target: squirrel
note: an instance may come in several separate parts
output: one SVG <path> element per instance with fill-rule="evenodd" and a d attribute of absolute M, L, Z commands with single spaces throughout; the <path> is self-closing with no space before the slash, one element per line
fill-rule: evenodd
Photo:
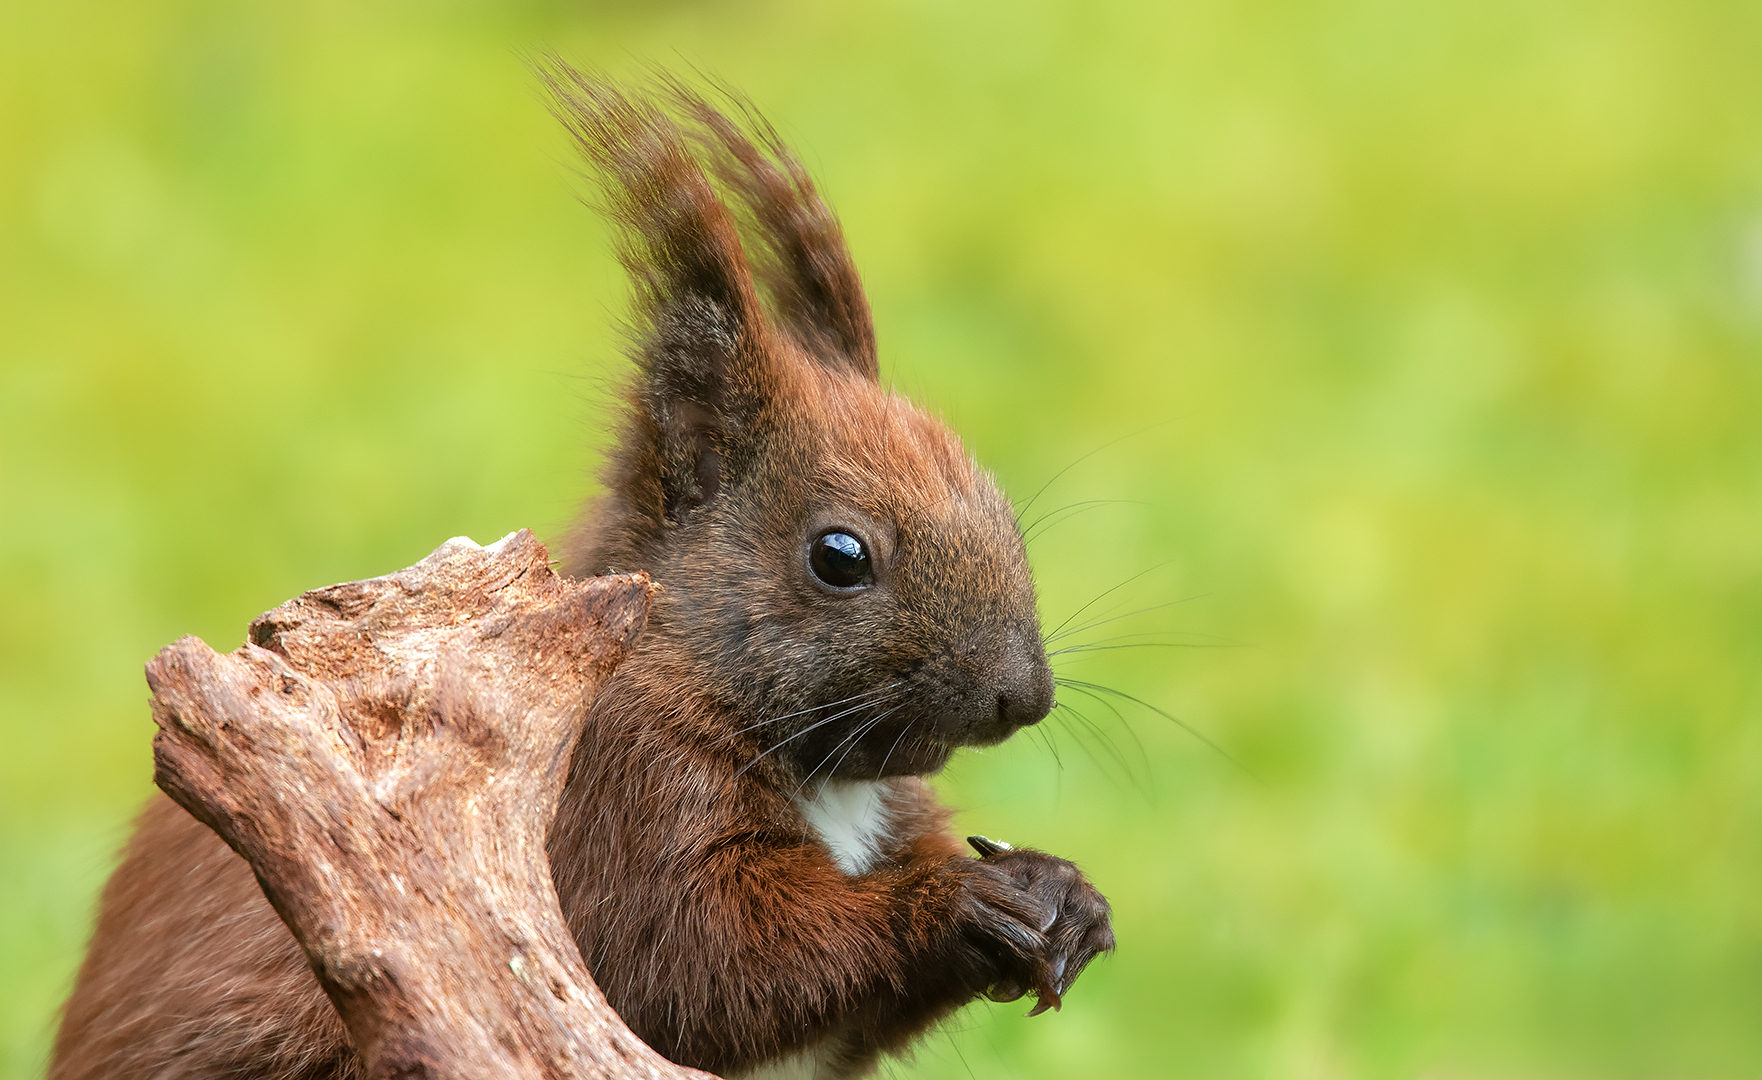
<path fill-rule="evenodd" d="M 552 61 L 540 69 L 556 111 L 598 175 L 635 293 L 634 376 L 601 497 L 565 543 L 565 573 L 646 572 L 659 587 L 646 630 L 590 711 L 549 836 L 548 853 L 562 910 L 595 981 L 629 1027 L 669 1060 L 726 1076 L 856 1077 L 970 1000 L 1038 998 L 1032 1015 L 1057 1006 L 1088 961 L 1115 946 L 1107 901 L 1068 860 L 974 836 L 975 859 L 947 833 L 948 815 L 926 782 L 958 747 L 992 745 L 1050 713 L 1054 689 L 1022 536 L 1007 498 L 943 425 L 880 384 L 870 311 L 838 224 L 797 159 L 750 106 L 725 112 L 675 79 L 640 92 Z M 56 1038 L 49 1079 L 231 1077 L 340 1080 L 360 1073 L 344 1028 L 242 858 L 165 796 L 153 797 L 102 896 L 95 931 Z"/>

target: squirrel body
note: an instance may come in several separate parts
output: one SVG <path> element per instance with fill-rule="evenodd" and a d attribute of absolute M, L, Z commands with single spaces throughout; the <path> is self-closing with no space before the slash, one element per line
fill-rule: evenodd
<path fill-rule="evenodd" d="M 926 781 L 958 746 L 994 744 L 1051 710 L 1053 689 L 1021 537 L 1008 501 L 944 426 L 879 384 L 869 312 L 836 222 L 776 134 L 749 113 L 753 134 L 677 83 L 643 97 L 556 64 L 544 73 L 561 117 L 600 174 L 637 294 L 636 376 L 601 498 L 565 546 L 567 574 L 645 570 L 659 587 L 643 638 L 598 697 L 577 746 L 547 848 L 561 907 L 594 979 L 631 1029 L 671 1060 L 728 1076 L 858 1076 L 966 1001 L 1038 996 L 1037 1011 L 1056 1006 L 1086 962 L 1114 946 L 1107 903 L 1070 863 L 1040 852 L 986 843 L 978 859 L 963 852 Z M 97 927 L 56 1042 L 49 1078 L 350 1078 L 359 1068 L 343 1027 L 241 858 L 167 799 L 154 796 L 102 897 Z"/>

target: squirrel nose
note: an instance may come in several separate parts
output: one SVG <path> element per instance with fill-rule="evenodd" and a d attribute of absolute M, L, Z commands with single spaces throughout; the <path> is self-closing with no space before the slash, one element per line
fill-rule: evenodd
<path fill-rule="evenodd" d="M 1011 730 L 1036 723 L 1045 717 L 1053 707 L 1054 687 L 1049 664 L 1038 636 L 1033 635 L 1022 641 L 1004 657 L 999 667 L 996 717 Z"/>

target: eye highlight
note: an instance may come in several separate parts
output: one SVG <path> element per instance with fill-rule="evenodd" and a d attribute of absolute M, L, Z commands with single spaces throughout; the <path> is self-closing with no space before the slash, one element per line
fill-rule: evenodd
<path fill-rule="evenodd" d="M 867 548 L 859 538 L 841 529 L 831 529 L 821 534 L 810 544 L 809 563 L 814 576 L 823 584 L 834 589 L 849 590 L 873 585 L 874 581 L 872 562 Z"/>

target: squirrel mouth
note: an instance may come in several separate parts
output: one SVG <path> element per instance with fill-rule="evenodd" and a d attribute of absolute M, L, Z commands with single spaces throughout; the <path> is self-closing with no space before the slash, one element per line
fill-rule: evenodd
<path fill-rule="evenodd" d="M 1043 717 L 1019 718 L 1006 716 L 1000 710 L 999 714 L 976 719 L 972 717 L 949 717 L 935 725 L 941 740 L 951 747 L 988 747 L 1002 743 L 1022 729 L 1038 722 Z"/>
<path fill-rule="evenodd" d="M 845 749 L 832 754 L 833 762 L 815 767 L 814 761 L 806 761 L 803 767 L 818 775 L 851 780 L 877 780 L 893 777 L 934 775 L 944 767 L 959 744 L 944 740 L 933 730 L 936 725 L 912 724 L 902 729 L 876 730 L 859 738 Z"/>
<path fill-rule="evenodd" d="M 789 739 L 785 756 L 797 772 L 806 776 L 854 780 L 877 780 L 890 777 L 935 775 L 946 766 L 956 748 L 994 746 L 1046 716 L 1046 708 L 1016 708 L 1001 694 L 951 702 L 952 708 L 913 708 L 914 703 L 881 702 L 847 707 L 856 717 L 846 724 L 811 723 Z"/>
<path fill-rule="evenodd" d="M 947 763 L 955 746 L 932 739 L 907 739 L 892 748 L 872 773 L 877 779 L 892 776 L 929 776 L 939 772 Z"/>

